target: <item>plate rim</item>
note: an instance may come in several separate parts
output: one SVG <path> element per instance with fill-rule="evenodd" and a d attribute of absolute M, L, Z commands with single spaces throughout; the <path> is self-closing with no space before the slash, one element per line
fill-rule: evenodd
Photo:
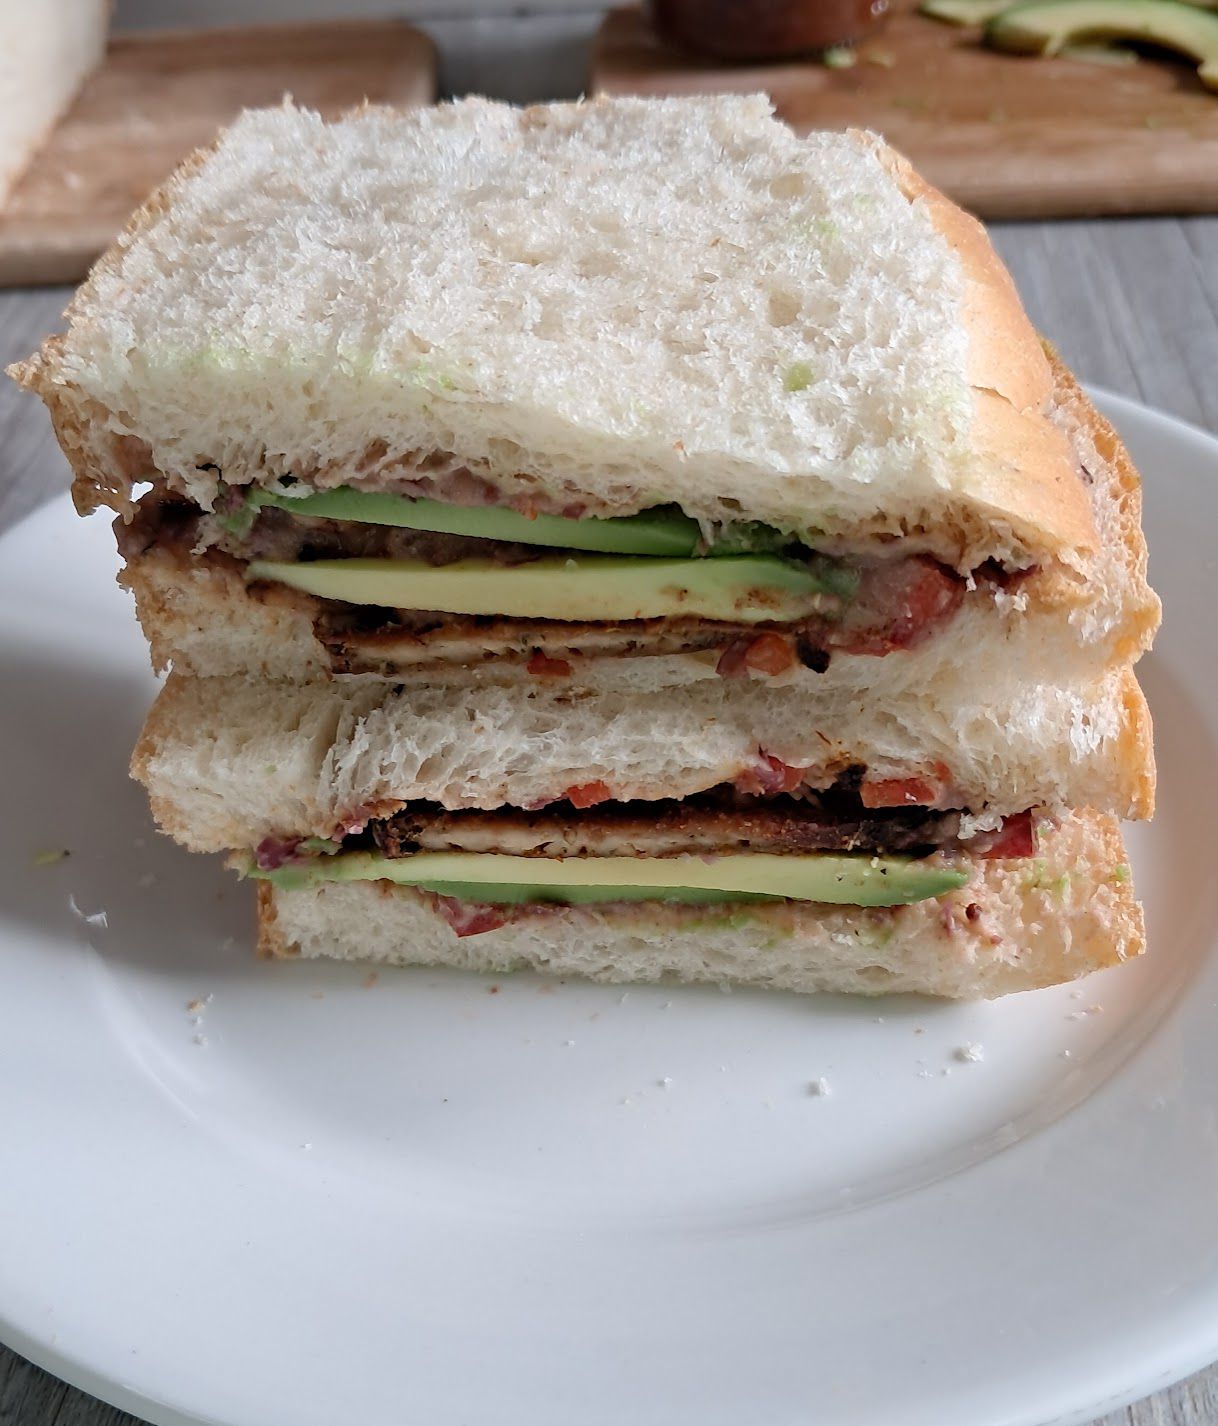
<path fill-rule="evenodd" d="M 1198 1371 L 1218 1363 L 1218 1274 L 1214 1275 L 1211 1312 L 1205 1317 L 1197 1310 L 1196 1328 L 1172 1350 L 1161 1350 L 1129 1374 L 1120 1368 L 1126 1358 L 1115 1349 L 1111 1357 L 1114 1367 L 1106 1381 L 1096 1369 L 1075 1391 L 1058 1390 L 1058 1405 L 1050 1416 L 1017 1410 L 970 1422 L 968 1426 L 1088 1426 L 1095 1418 L 1165 1390 Z M 15 1322 L 0 1302 L 0 1342 L 33 1365 L 103 1403 L 129 1413 L 157 1426 L 230 1426 L 229 1420 L 201 1412 L 185 1411 L 121 1381 L 117 1363 L 112 1375 Z M 1218 467 L 1218 436 L 1196 424 L 1099 385 L 1086 382 L 1085 389 L 1104 415 L 1120 430 L 1127 420 L 1208 446 Z M 59 490 L 0 533 L 5 539 L 67 495 Z M 1183 992 L 1183 1002 L 1194 992 L 1194 981 Z"/>

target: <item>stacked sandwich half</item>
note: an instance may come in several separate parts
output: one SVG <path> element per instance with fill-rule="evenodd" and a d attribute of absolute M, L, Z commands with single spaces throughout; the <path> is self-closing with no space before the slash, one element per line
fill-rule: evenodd
<path fill-rule="evenodd" d="M 77 507 L 113 506 L 125 572 L 158 668 L 172 668 L 134 755 L 160 825 L 188 848 L 227 852 L 258 887 L 261 944 L 268 952 L 503 969 L 521 965 L 620 981 L 668 976 L 792 988 L 992 995 L 1074 977 L 1141 951 L 1143 935 L 1117 819 L 1150 815 L 1154 779 L 1148 715 L 1131 667 L 1155 632 L 1159 605 L 1146 585 L 1138 481 L 1117 438 L 1035 335 L 984 233 L 871 134 L 792 135 L 758 98 L 511 107 L 471 101 L 404 116 L 370 109 L 332 124 L 290 107 L 247 114 L 147 205 L 71 304 L 69 327 L 16 373 L 45 399 L 74 470 Z"/>

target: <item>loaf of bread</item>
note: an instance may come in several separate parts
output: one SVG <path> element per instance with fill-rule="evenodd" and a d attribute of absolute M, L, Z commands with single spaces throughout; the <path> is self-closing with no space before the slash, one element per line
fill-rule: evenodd
<path fill-rule="evenodd" d="M 11 2 L 0 7 L 0 207 L 77 93 L 84 79 L 104 55 L 111 0 L 39 0 L 34 6 Z"/>

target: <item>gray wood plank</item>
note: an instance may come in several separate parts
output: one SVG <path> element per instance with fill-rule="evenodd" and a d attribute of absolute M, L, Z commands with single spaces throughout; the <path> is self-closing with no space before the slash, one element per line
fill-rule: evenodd
<path fill-rule="evenodd" d="M 996 225 L 995 242 L 1013 274 L 1034 321 L 1083 377 L 1210 428 L 1218 426 L 1218 384 L 1213 379 L 1218 359 L 1218 219 L 1147 219 Z"/>
<path fill-rule="evenodd" d="M 0 1426 L 145 1426 L 135 1418 L 70 1387 L 11 1352 L 0 1348 Z"/>
<path fill-rule="evenodd" d="M 0 531 L 16 521 L 36 506 L 66 488 L 69 482 L 68 466 L 57 445 L 41 401 L 21 393 L 0 374 Z M 60 315 L 70 294 L 68 289 L 48 288 L 6 293 L 0 299 L 0 369 L 32 352 L 43 337 L 59 327 Z"/>
<path fill-rule="evenodd" d="M 144 1422 L 124 1412 L 100 1402 L 82 1392 L 69 1388 L 57 1413 L 46 1426 L 148 1426 Z M 42 1426 L 36 1420 L 30 1426 Z"/>
<path fill-rule="evenodd" d="M 71 1388 L 36 1368 L 15 1354 L 0 1348 L 0 1426 L 50 1426 L 53 1422 Z"/>
<path fill-rule="evenodd" d="M 1081 376 L 1216 430 L 1218 427 L 1218 218 L 1001 225 L 993 234 L 1035 321 Z M 39 403 L 3 383 L 0 387 L 0 530 L 67 485 L 67 472 Z M 137 1426 L 136 1419 L 93 1400 L 0 1348 L 0 1426 Z M 1095 1426 L 1218 1426 L 1218 1369 L 1212 1369 L 1132 1407 L 1106 1415 Z M 0 364 L 27 353 L 45 333 L 55 328 L 67 294 L 62 288 L 0 293 Z M 453 72 L 453 88 L 479 73 L 494 79 L 494 37 L 489 30 Z M 568 59 L 562 80 L 554 92 L 576 92 Z M 569 34 L 559 35 L 556 52 L 578 46 Z M 515 81 L 500 73 L 499 84 L 505 90 Z"/>

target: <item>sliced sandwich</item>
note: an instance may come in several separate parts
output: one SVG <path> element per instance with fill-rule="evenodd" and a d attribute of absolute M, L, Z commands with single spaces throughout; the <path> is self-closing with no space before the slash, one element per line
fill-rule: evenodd
<path fill-rule="evenodd" d="M 1110 815 L 1060 810 L 1060 793 L 1077 789 L 1110 799 L 1103 768 L 1124 759 L 1144 769 L 1146 748 L 1120 749 L 1087 728 L 1085 693 L 1066 706 L 1030 703 L 1008 746 L 979 724 L 961 754 L 972 765 L 1021 759 L 1003 770 L 1011 794 L 984 812 L 961 811 L 970 795 L 937 777 L 876 779 L 873 767 L 801 767 L 820 730 L 801 726 L 798 693 L 753 686 L 725 699 L 723 689 L 697 683 L 658 705 L 654 694 L 565 695 L 552 689 L 320 682 L 296 685 L 172 675 L 150 715 L 132 763 L 162 827 L 193 850 L 231 852 L 234 866 L 259 884 L 260 939 L 263 951 L 500 971 L 521 967 L 625 981 L 671 977 L 806 991 L 917 992 L 954 997 L 992 996 L 1074 978 L 1141 952 L 1144 932 L 1117 821 Z M 1036 746 L 1042 736 L 1059 751 L 1037 771 Z"/>
<path fill-rule="evenodd" d="M 1073 977 L 1140 952 L 1144 937 L 1116 819 L 1151 815 L 1155 787 L 1149 718 L 1131 666 L 1153 637 L 1159 605 L 1146 583 L 1138 480 L 1117 438 L 1033 331 L 984 233 L 871 134 L 793 136 L 760 99 L 614 100 L 520 111 L 475 100 L 403 116 L 369 109 L 332 125 L 290 107 L 247 115 L 154 198 L 74 300 L 67 329 L 15 373 L 49 404 L 83 511 L 109 504 L 155 665 L 172 668 L 132 764 L 164 829 L 193 850 L 226 852 L 257 887 L 264 950 L 499 969 L 517 965 L 624 980 L 668 976 L 811 989 L 993 995 Z"/>
<path fill-rule="evenodd" d="M 1043 351 L 984 232 L 871 134 L 792 135 L 759 98 L 609 102 L 520 111 L 475 100 L 405 116 L 370 110 L 334 124 L 290 108 L 248 114 L 156 196 L 75 298 L 68 327 L 17 373 L 46 399 L 73 467 L 78 508 L 116 507 L 126 573 L 158 665 L 201 674 L 431 676 L 567 680 L 596 687 L 712 676 L 819 681 L 837 657 L 865 659 L 879 698 L 954 661 L 1020 657 L 1031 680 L 1132 659 L 1149 643 L 1158 609 L 1145 584 L 1136 482 L 1072 381 Z M 884 659 L 909 654 L 895 676 Z"/>

